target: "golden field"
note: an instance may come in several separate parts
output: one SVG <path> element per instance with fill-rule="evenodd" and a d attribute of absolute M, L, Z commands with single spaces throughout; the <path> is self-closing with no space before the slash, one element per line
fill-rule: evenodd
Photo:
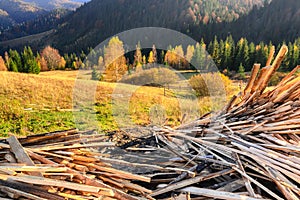
<path fill-rule="evenodd" d="M 179 125 L 183 115 L 187 114 L 187 119 L 192 120 L 204 113 L 211 111 L 213 109 L 218 109 L 223 105 L 216 105 L 216 98 L 211 98 L 207 97 L 197 99 L 181 98 L 190 94 L 179 93 L 168 89 L 165 94 L 163 88 L 145 87 L 146 86 L 138 87 L 130 85 L 116 83 L 98 82 L 86 80 L 81 85 L 79 80 L 89 79 L 91 71 L 52 71 L 50 72 L 44 72 L 37 75 L 25 74 L 9 72 L 0 72 L 0 102 L 2 108 L 0 112 L 0 130 L 3 136 L 13 133 L 22 135 L 78 127 L 78 120 L 74 120 L 74 116 L 78 115 L 82 110 L 77 107 L 74 109 L 74 85 L 76 89 L 83 87 L 79 95 L 83 98 L 93 99 L 93 106 L 87 109 L 96 116 L 98 127 L 100 131 L 111 131 L 119 128 L 130 121 L 132 125 L 149 125 L 152 121 L 159 125 L 165 124 L 171 126 Z M 128 102 L 112 102 L 112 95 L 130 95 Z M 95 87 L 95 91 L 92 91 L 96 98 L 88 97 L 89 93 L 85 93 L 84 90 Z M 87 123 L 83 117 L 80 125 Z M 89 127 L 83 125 L 83 127 L 88 129 Z M 126 116 L 123 111 L 128 112 Z M 154 118 L 150 116 L 159 116 Z"/>

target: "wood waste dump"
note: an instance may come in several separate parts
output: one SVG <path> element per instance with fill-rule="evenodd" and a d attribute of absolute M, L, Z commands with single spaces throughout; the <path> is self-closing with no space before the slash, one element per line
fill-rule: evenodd
<path fill-rule="evenodd" d="M 234 200 L 241 199 L 245 200 L 264 199 L 286 199 L 291 200 L 300 198 L 300 77 L 297 73 L 300 65 L 291 72 L 275 87 L 267 88 L 270 78 L 280 66 L 288 50 L 284 45 L 274 60 L 274 49 L 270 54 L 266 67 L 260 68 L 259 64 L 254 65 L 250 79 L 245 89 L 233 98 L 223 109 L 216 113 L 209 113 L 192 122 L 173 129 L 168 127 L 156 128 L 150 128 L 147 136 L 130 138 L 128 142 L 119 146 L 115 145 L 116 135 L 130 137 L 131 132 L 124 132 L 109 136 L 73 130 L 35 135 L 19 138 L 12 136 L 0 141 L 0 197 L 4 199 L 51 199 L 55 200 L 66 199 L 101 199 L 105 200 L 116 199 L 130 200 L 147 199 L 178 199 L 182 200 L 219 199 Z"/>

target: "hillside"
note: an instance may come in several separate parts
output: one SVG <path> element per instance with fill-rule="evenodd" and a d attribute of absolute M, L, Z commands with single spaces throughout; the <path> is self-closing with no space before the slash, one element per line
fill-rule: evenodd
<path fill-rule="evenodd" d="M 255 7 L 247 14 L 232 22 L 224 22 L 216 24 L 210 24 L 206 27 L 202 26 L 198 26 L 194 31 L 197 35 L 202 37 L 208 42 L 213 40 L 216 35 L 218 38 L 225 39 L 230 33 L 236 41 L 243 37 L 252 42 L 258 43 L 263 40 L 265 43 L 269 43 L 270 41 L 274 44 L 278 44 L 284 41 L 288 42 L 293 41 L 300 36 L 299 27 L 300 29 L 300 1 L 296 0 L 273 0 L 265 6 L 259 8 Z"/>
<path fill-rule="evenodd" d="M 40 15 L 33 19 L 13 26 L 8 29 L 1 32 L 0 35 L 0 41 L 5 41 L 12 40 L 18 38 L 32 35 L 44 32 L 57 28 L 58 24 L 63 20 L 64 16 L 65 16 L 72 12 L 70 10 L 62 9 L 55 9 L 57 10 L 50 11 L 45 14 Z M 8 25 L 9 27 L 9 23 L 8 21 Z"/>
<path fill-rule="evenodd" d="M 46 11 L 38 7 L 20 0 L 0 0 L 0 31 L 5 29 L 13 25 L 14 25 L 31 20 L 42 14 L 46 14 Z"/>
<path fill-rule="evenodd" d="M 50 26 L 45 30 L 45 26 L 41 30 L 40 23 L 48 23 L 49 18 L 53 18 L 53 12 L 58 13 L 57 9 L 62 10 L 74 10 L 89 0 L 0 0 L 0 33 L 7 30 L 12 27 L 16 30 L 15 25 L 19 31 L 27 34 L 33 34 L 45 31 L 49 30 L 54 27 Z M 22 36 L 18 31 L 8 30 L 12 33 L 15 32 L 12 37 L 7 39 L 12 39 Z M 0 35 L 2 41 L 7 38 Z M 30 29 L 31 31 L 24 30 L 24 28 Z M 45 22 L 40 22 L 44 20 L 40 18 L 45 18 Z M 28 23 L 25 26 L 24 26 L 24 23 Z M 49 16 L 46 15 L 49 14 Z"/>
<path fill-rule="evenodd" d="M 195 28 L 202 24 L 219 23 L 223 21 L 230 22 L 249 12 L 254 5 L 263 6 L 263 0 L 238 1 L 234 0 L 213 0 L 209 1 L 197 0 L 163 0 L 165 1 L 157 0 L 103 0 L 93 0 L 80 8 L 62 23 L 56 34 L 49 38 L 44 39 L 65 52 L 80 51 L 89 47 L 93 47 L 97 44 L 109 37 L 117 33 L 127 30 L 139 27 L 163 27 L 176 30 L 193 35 L 199 40 L 199 36 L 194 32 Z"/>
<path fill-rule="evenodd" d="M 51 10 L 59 8 L 62 8 L 74 10 L 75 9 L 82 5 L 83 3 L 89 1 L 87 0 L 24 0 L 22 1 L 30 3 L 38 7 L 42 8 L 46 10 Z"/>
<path fill-rule="evenodd" d="M 261 41 L 267 42 L 271 41 L 276 44 L 286 41 L 292 41 L 299 36 L 300 20 L 300 1 L 294 0 L 275 0 L 271 1 L 257 0 L 214 0 L 210 1 L 198 0 L 163 0 L 154 0 L 150 1 L 142 0 L 92 0 L 76 10 L 76 11 L 50 24 L 48 28 L 52 28 L 56 29 L 55 33 L 44 38 L 42 43 L 33 48 L 37 49 L 49 44 L 57 48 L 62 52 L 80 52 L 90 47 L 94 47 L 98 44 L 111 36 L 126 30 L 141 27 L 164 27 L 179 31 L 192 37 L 198 41 L 203 37 L 206 43 L 208 43 L 213 40 L 215 35 L 224 40 L 230 33 L 236 41 L 243 37 L 247 37 L 248 41 L 258 43 Z M 6 35 L 2 35 L 1 40 L 13 39 L 16 35 L 20 37 L 25 35 L 39 33 L 34 30 L 40 30 L 47 31 L 47 24 L 43 24 L 42 29 L 35 22 L 19 28 L 19 30 L 29 29 L 23 34 L 16 34 L 18 31 L 12 31 Z M 6 15 L 5 11 L 0 13 Z"/>
<path fill-rule="evenodd" d="M 221 32 L 217 31 L 221 29 L 223 30 L 221 36 L 225 37 L 227 35 L 226 33 L 230 32 L 236 40 L 237 38 L 245 37 L 251 41 L 257 42 L 262 41 L 268 42 L 271 41 L 276 44 L 277 44 L 283 41 L 291 41 L 300 36 L 300 0 L 273 0 L 269 5 L 260 9 L 254 9 L 247 15 L 242 17 L 235 22 L 229 24 L 224 22 L 223 24 L 215 27 L 217 28 L 212 31 L 217 34 Z"/>
<path fill-rule="evenodd" d="M 0 131 L 4 137 L 8 133 L 28 134 L 33 133 L 66 129 L 75 127 L 74 118 L 74 113 L 72 112 L 73 104 L 73 89 L 79 72 L 82 78 L 90 79 L 91 75 L 91 71 L 52 71 L 50 72 L 44 72 L 39 75 L 35 75 L 10 72 L 0 72 L 0 105 L 2 109 L 0 111 Z M 143 87 L 135 91 L 130 102 L 131 108 L 135 108 L 131 111 L 132 119 L 136 124 L 141 125 L 149 124 L 149 112 L 153 105 L 162 105 L 166 110 L 170 125 L 178 124 L 181 118 L 182 112 L 189 112 L 190 106 L 188 103 L 180 108 L 178 104 L 178 99 L 171 90 L 167 92 L 165 97 L 163 88 Z M 84 84 L 97 84 L 97 89 L 95 99 L 95 107 L 91 109 L 93 113 L 96 111 L 99 127 L 103 130 L 116 130 L 116 120 L 115 122 L 116 113 L 112 113 L 111 95 L 116 87 L 115 83 L 98 82 L 92 81 L 88 81 Z M 199 100 L 201 106 L 200 111 L 204 113 L 210 111 L 212 104 L 210 97 L 205 97 Z M 131 93 L 134 86 L 128 85 L 118 84 L 117 87 L 122 87 L 125 93 Z M 194 114 L 198 116 L 197 109 Z"/>

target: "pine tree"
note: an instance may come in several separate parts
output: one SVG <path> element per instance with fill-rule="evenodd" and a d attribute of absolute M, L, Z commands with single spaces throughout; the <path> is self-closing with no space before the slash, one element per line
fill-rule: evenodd
<path fill-rule="evenodd" d="M 241 38 L 238 42 L 236 48 L 236 52 L 234 61 L 234 65 L 233 68 L 237 68 L 241 63 L 242 66 L 243 60 L 243 48 L 244 38 Z"/>
<path fill-rule="evenodd" d="M 102 77 L 100 73 L 98 73 L 96 68 L 94 66 L 92 72 L 91 80 L 100 81 L 102 80 Z"/>
<path fill-rule="evenodd" d="M 256 52 L 255 45 L 252 41 L 249 46 L 249 62 L 248 62 L 250 67 L 251 67 L 252 70 L 252 67 L 255 63 L 256 60 L 255 57 Z"/>
<path fill-rule="evenodd" d="M 16 61 L 11 60 L 9 65 L 10 69 L 9 70 L 13 72 L 18 72 L 18 67 L 16 63 L 14 62 Z"/>
<path fill-rule="evenodd" d="M 220 59 L 220 49 L 219 44 L 217 38 L 218 37 L 215 37 L 213 42 L 212 45 L 212 52 L 209 54 L 213 57 L 212 58 L 217 66 L 218 67 L 220 67 L 221 62 Z"/>
<path fill-rule="evenodd" d="M 227 37 L 225 43 L 224 58 L 225 56 L 224 63 L 224 64 L 227 69 L 234 69 L 233 67 L 234 63 L 235 51 L 235 44 L 233 39 L 231 35 Z"/>
<path fill-rule="evenodd" d="M 220 64 L 219 68 L 223 71 L 225 68 L 226 70 L 225 59 L 225 45 L 223 40 L 220 40 L 219 47 L 220 63 Z"/>
<path fill-rule="evenodd" d="M 203 44 L 204 43 L 197 43 L 196 46 L 194 54 L 192 58 L 192 64 L 197 66 L 193 66 L 197 69 L 202 70 L 206 70 L 205 61 L 205 50 Z"/>
<path fill-rule="evenodd" d="M 245 79 L 246 78 L 245 73 L 245 69 L 243 65 L 242 64 L 241 62 L 238 68 L 238 73 L 242 79 Z"/>
<path fill-rule="evenodd" d="M 24 69 L 21 57 L 19 53 L 15 50 L 12 50 L 10 49 L 6 59 L 7 61 L 7 65 L 10 71 L 19 72 L 24 72 Z M 13 65 L 12 63 L 13 61 Z"/>
<path fill-rule="evenodd" d="M 38 63 L 30 47 L 28 46 L 29 47 L 24 47 L 24 49 L 21 55 L 23 62 L 24 67 L 22 72 L 29 73 L 39 74 L 40 72 L 40 68 Z"/>
<path fill-rule="evenodd" d="M 293 51 L 292 66 L 290 67 L 294 67 L 298 65 L 299 63 L 299 47 L 296 41 L 294 42 Z"/>
<path fill-rule="evenodd" d="M 242 52 L 243 50 L 243 66 L 244 66 L 246 71 L 251 71 L 252 67 L 250 63 L 249 62 L 250 58 L 249 51 L 249 47 L 247 39 L 245 37 L 244 41 L 243 46 Z"/>

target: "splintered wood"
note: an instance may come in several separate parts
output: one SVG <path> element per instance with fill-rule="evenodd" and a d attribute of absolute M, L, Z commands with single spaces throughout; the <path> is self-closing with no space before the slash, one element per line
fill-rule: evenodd
<path fill-rule="evenodd" d="M 0 191 L 1 197 L 35 199 L 189 199 L 227 199 L 231 200 L 244 199 L 250 200 L 261 199 L 300 199 L 300 78 L 298 74 L 299 65 L 291 72 L 275 87 L 266 89 L 272 76 L 280 66 L 287 52 L 287 47 L 283 46 L 274 60 L 274 50 L 271 51 L 266 67 L 261 69 L 259 64 L 254 65 L 250 79 L 244 91 L 233 97 L 224 109 L 216 113 L 209 113 L 191 123 L 182 125 L 174 129 L 167 127 L 151 128 L 148 137 L 136 138 L 118 148 L 108 137 L 87 132 L 80 132 L 74 130 L 36 135 L 18 139 L 13 136 L 0 142 Z"/>
<path fill-rule="evenodd" d="M 97 198 L 102 199 L 138 199 L 137 197 L 127 194 L 131 192 L 143 196 L 149 195 L 152 191 L 130 182 L 133 180 L 149 183 L 151 179 L 147 177 L 112 168 L 108 162 L 101 161 L 101 157 L 108 157 L 104 154 L 102 154 L 97 150 L 116 146 L 111 142 L 107 142 L 107 136 L 92 134 L 92 132 L 79 132 L 76 130 L 65 131 L 36 135 L 18 139 L 14 135 L 5 140 L 1 141 L 0 145 L 1 149 L 0 154 L 0 192 L 2 197 L 9 197 L 15 199 L 22 197 L 30 199 L 93 199 Z"/>

